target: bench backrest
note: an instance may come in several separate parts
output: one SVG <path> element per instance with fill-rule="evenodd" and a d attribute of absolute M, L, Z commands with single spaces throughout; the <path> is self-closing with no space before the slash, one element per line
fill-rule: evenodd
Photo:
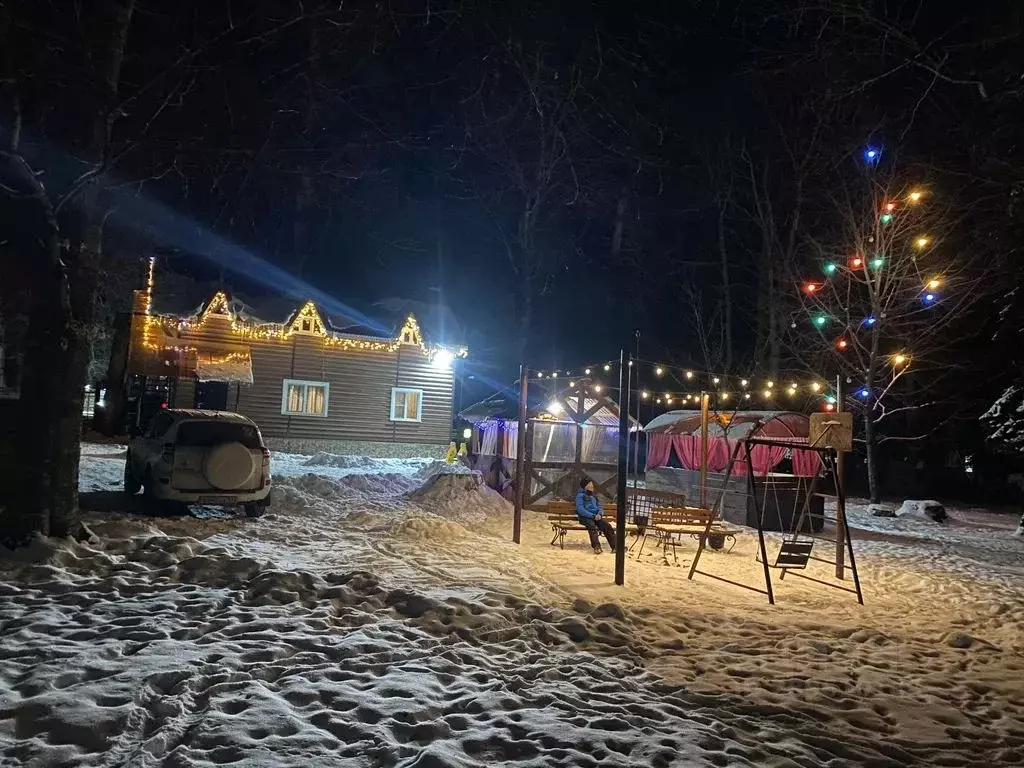
<path fill-rule="evenodd" d="M 652 511 L 651 525 L 697 525 L 704 526 L 712 516 L 711 510 L 691 507 L 656 507 Z"/>
<path fill-rule="evenodd" d="M 552 521 L 576 520 L 576 507 L 574 501 L 550 501 L 546 508 L 547 518 Z"/>

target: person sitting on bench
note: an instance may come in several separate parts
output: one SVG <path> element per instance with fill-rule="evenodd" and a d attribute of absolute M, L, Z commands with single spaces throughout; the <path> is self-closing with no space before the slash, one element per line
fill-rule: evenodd
<path fill-rule="evenodd" d="M 595 492 L 594 483 L 588 478 L 584 477 L 581 481 L 579 490 L 576 497 L 576 512 L 578 520 L 588 531 L 592 548 L 596 554 L 600 554 L 602 550 L 600 543 L 599 532 L 604 534 L 613 553 L 615 548 L 614 529 L 603 517 L 603 507 Z"/>

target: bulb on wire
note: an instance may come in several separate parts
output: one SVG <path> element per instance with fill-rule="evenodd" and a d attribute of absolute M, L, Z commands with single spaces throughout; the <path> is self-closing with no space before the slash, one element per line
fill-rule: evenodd
<path fill-rule="evenodd" d="M 885 213 L 891 213 L 896 209 L 896 204 L 890 201 L 885 204 Z"/>
<path fill-rule="evenodd" d="M 602 392 L 602 388 L 600 384 L 598 384 L 594 386 L 594 391 L 598 393 Z"/>
<path fill-rule="evenodd" d="M 863 259 L 859 256 L 855 256 L 850 260 L 850 264 L 851 268 L 858 269 L 862 267 L 863 263 Z"/>
<path fill-rule="evenodd" d="M 930 242 L 929 238 L 926 236 L 921 236 L 916 239 L 915 244 L 918 249 L 922 249 L 928 246 Z"/>
<path fill-rule="evenodd" d="M 836 346 L 841 350 L 846 350 L 848 346 L 848 342 L 845 338 L 841 338 L 836 342 Z"/>
<path fill-rule="evenodd" d="M 934 304 L 937 300 L 937 295 L 933 293 L 929 292 L 924 295 L 924 302 L 927 304 Z"/>
<path fill-rule="evenodd" d="M 641 397 L 644 399 L 648 399 L 649 397 L 649 392 L 645 391 L 644 390 L 641 394 Z"/>
<path fill-rule="evenodd" d="M 827 275 L 833 275 L 837 271 L 838 267 L 835 263 L 829 262 L 824 265 L 824 270 Z"/>
<path fill-rule="evenodd" d="M 542 372 L 538 372 L 537 376 L 539 377 L 537 378 L 544 378 L 544 373 Z"/>
<path fill-rule="evenodd" d="M 866 399 L 869 395 L 870 393 L 868 389 L 864 388 L 860 390 L 859 395 L 861 398 Z"/>
<path fill-rule="evenodd" d="M 720 394 L 720 398 L 724 401 L 729 399 L 730 396 L 728 392 L 724 392 Z"/>
<path fill-rule="evenodd" d="M 742 387 L 747 387 L 749 383 L 750 382 L 746 379 L 742 379 L 740 383 Z"/>
<path fill-rule="evenodd" d="M 551 378 L 556 379 L 558 378 L 558 372 L 556 371 L 551 374 Z"/>
<path fill-rule="evenodd" d="M 713 384 L 717 384 L 716 385 L 720 382 L 720 378 L 718 377 L 714 377 L 712 380 Z"/>
<path fill-rule="evenodd" d="M 872 146 L 868 146 L 863 151 L 864 158 L 867 165 L 874 166 L 878 164 L 881 155 L 881 151 L 879 148 Z"/>
<path fill-rule="evenodd" d="M 837 398 L 834 396 L 830 395 L 826 398 L 826 402 L 833 405 L 837 402 Z"/>
<path fill-rule="evenodd" d="M 911 192 L 908 196 L 910 201 L 915 203 L 920 201 L 922 197 L 923 193 L 915 190 Z"/>
<path fill-rule="evenodd" d="M 812 282 L 807 282 L 804 287 L 805 292 L 809 294 L 813 294 L 819 289 L 818 285 Z"/>
<path fill-rule="evenodd" d="M 879 269 L 884 265 L 884 260 L 881 256 L 876 256 L 870 263 L 871 267 L 875 269 Z"/>
<path fill-rule="evenodd" d="M 686 371 L 685 374 L 685 378 L 689 380 L 690 379 L 692 379 L 694 375 L 692 371 Z"/>
<path fill-rule="evenodd" d="M 941 287 L 941 281 L 935 277 L 928 282 L 927 287 L 929 290 L 934 291 Z"/>
<path fill-rule="evenodd" d="M 821 385 L 817 382 L 812 382 L 811 387 L 811 388 L 813 392 L 817 392 L 821 389 Z"/>
<path fill-rule="evenodd" d="M 894 366 L 900 366 L 904 365 L 907 361 L 907 357 L 903 354 L 895 354 L 892 359 Z"/>
<path fill-rule="evenodd" d="M 887 225 L 892 222 L 893 216 L 891 213 L 885 213 L 880 216 L 880 224 Z"/>
<path fill-rule="evenodd" d="M 655 370 L 655 375 L 660 376 L 664 374 L 663 368 L 659 367 L 658 366 Z"/>
<path fill-rule="evenodd" d="M 569 383 L 569 387 L 575 387 L 575 383 L 574 381 L 570 381 Z"/>
<path fill-rule="evenodd" d="M 589 376 L 591 374 L 591 370 L 592 369 L 588 368 L 586 369 L 585 369 L 584 373 Z"/>
<path fill-rule="evenodd" d="M 751 397 L 751 395 L 748 391 L 747 393 L 744 393 L 744 399 L 748 399 L 748 401 Z"/>
<path fill-rule="evenodd" d="M 825 411 L 830 412 L 834 411 L 835 407 L 836 406 L 832 403 L 826 403 L 824 406 Z"/>
<path fill-rule="evenodd" d="M 864 324 L 870 327 L 874 325 L 878 321 L 874 316 L 870 316 L 864 319 Z"/>
<path fill-rule="evenodd" d="M 813 318 L 814 323 L 818 328 L 824 327 L 827 322 L 827 317 L 824 315 L 818 315 Z"/>
<path fill-rule="evenodd" d="M 611 366 L 609 364 L 605 364 L 604 367 L 604 371 L 610 371 Z"/>

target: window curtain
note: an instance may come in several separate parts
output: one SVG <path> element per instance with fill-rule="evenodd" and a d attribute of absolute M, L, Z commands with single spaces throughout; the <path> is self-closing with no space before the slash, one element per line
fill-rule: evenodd
<path fill-rule="evenodd" d="M 710 437 L 709 442 L 708 471 L 712 472 L 723 472 L 727 468 L 731 454 L 732 447 L 727 439 L 719 437 Z"/>
<path fill-rule="evenodd" d="M 766 445 L 755 445 L 751 448 L 750 455 L 750 462 L 755 473 L 766 475 L 778 464 L 785 458 L 786 448 L 782 446 Z"/>
<path fill-rule="evenodd" d="M 492 456 L 497 453 L 497 441 L 499 425 L 495 422 L 486 422 L 480 425 L 482 433 L 481 440 L 480 454 Z"/>
<path fill-rule="evenodd" d="M 672 447 L 672 437 L 664 434 L 652 434 L 648 435 L 647 446 L 647 454 L 646 469 L 664 467 L 668 465 Z"/>
<path fill-rule="evenodd" d="M 700 437 L 695 435 L 675 435 L 671 437 L 672 444 L 683 468 L 690 470 L 699 470 L 701 465 L 701 444 Z"/>
<path fill-rule="evenodd" d="M 812 477 L 816 476 L 820 473 L 822 466 L 819 454 L 815 451 L 803 449 L 793 449 L 792 456 L 793 474 L 799 477 Z"/>
<path fill-rule="evenodd" d="M 504 442 L 505 442 L 503 455 L 508 458 L 517 459 L 518 439 L 518 422 L 505 422 Z"/>

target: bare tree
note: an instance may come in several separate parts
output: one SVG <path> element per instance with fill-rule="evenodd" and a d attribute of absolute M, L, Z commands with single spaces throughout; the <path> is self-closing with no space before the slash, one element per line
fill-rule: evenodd
<path fill-rule="evenodd" d="M 813 262 L 789 262 L 792 291 L 799 291 L 802 309 L 794 315 L 788 338 L 789 354 L 808 369 L 842 377 L 847 384 L 847 401 L 862 415 L 871 499 L 878 502 L 880 494 L 878 446 L 889 440 L 917 440 L 927 435 L 912 434 L 911 416 L 917 411 L 938 407 L 950 393 L 946 378 L 955 368 L 955 354 L 961 339 L 955 331 L 984 297 L 984 269 L 975 255 L 953 245 L 957 223 L 953 206 L 943 201 L 942 191 L 896 178 L 883 180 L 869 173 L 859 185 L 837 188 L 830 198 L 831 218 L 814 232 L 806 232 L 807 250 L 815 255 Z"/>

